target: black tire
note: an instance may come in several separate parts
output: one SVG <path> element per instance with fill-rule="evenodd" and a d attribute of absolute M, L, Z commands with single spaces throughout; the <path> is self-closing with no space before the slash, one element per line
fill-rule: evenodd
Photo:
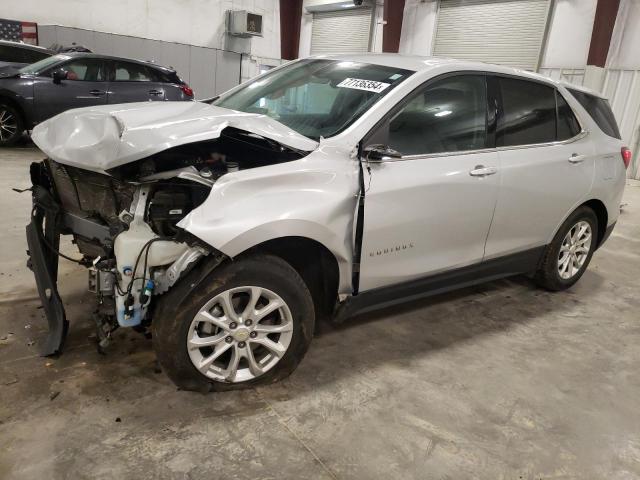
<path fill-rule="evenodd" d="M 270 255 L 252 255 L 217 267 L 207 274 L 207 261 L 192 272 L 160 299 L 153 317 L 152 327 L 154 348 L 159 362 L 166 374 L 181 389 L 205 392 L 212 391 L 224 391 L 247 388 L 276 382 L 290 375 L 303 358 L 312 340 L 315 318 L 312 297 L 303 279 L 287 262 L 278 257 Z M 233 383 L 213 379 L 200 372 L 193 364 L 188 352 L 187 340 L 194 317 L 205 304 L 219 294 L 229 289 L 244 286 L 254 286 L 266 288 L 280 296 L 290 310 L 293 324 L 293 331 L 290 343 L 285 353 L 271 369 L 251 380 Z M 204 275 L 204 280 L 198 282 Z"/>
<path fill-rule="evenodd" d="M 24 129 L 24 121 L 20 112 L 16 108 L 9 104 L 0 102 L 0 147 L 6 147 L 14 145 L 22 136 Z M 2 125 L 5 119 L 10 122 L 6 125 Z"/>
<path fill-rule="evenodd" d="M 539 286 L 551 291 L 561 291 L 569 288 L 579 280 L 588 266 L 598 243 L 598 220 L 596 215 L 592 209 L 586 206 L 581 206 L 570 215 L 559 229 L 553 240 L 546 248 L 543 257 L 534 277 L 534 279 Z M 577 272 L 567 279 L 561 277 L 558 267 L 560 251 L 565 237 L 572 227 L 581 221 L 584 221 L 588 223 L 591 229 L 592 238 L 588 253 L 584 262 Z"/>

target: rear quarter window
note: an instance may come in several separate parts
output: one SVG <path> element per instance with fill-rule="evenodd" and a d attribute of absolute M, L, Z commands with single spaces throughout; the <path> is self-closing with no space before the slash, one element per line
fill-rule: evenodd
<path fill-rule="evenodd" d="M 20 48 L 10 46 L 0 45 L 0 60 L 7 62 L 24 62 L 22 54 Z"/>
<path fill-rule="evenodd" d="M 594 120 L 600 129 L 607 135 L 617 139 L 621 139 L 621 137 L 615 117 L 607 100 L 578 90 L 568 89 L 570 92 Z"/>
<path fill-rule="evenodd" d="M 558 118 L 557 123 L 557 140 L 568 140 L 579 134 L 581 129 L 580 125 L 575 115 L 566 101 L 560 93 L 561 92 L 556 91 L 557 115 Z"/>
<path fill-rule="evenodd" d="M 23 53 L 24 61 L 26 63 L 30 63 L 28 64 L 34 63 L 50 56 L 48 53 L 39 51 L 29 50 L 25 49 Z"/>
<path fill-rule="evenodd" d="M 160 81 L 166 83 L 173 83 L 180 84 L 184 83 L 180 78 L 176 72 L 167 72 L 159 70 L 155 70 L 160 78 Z"/>
<path fill-rule="evenodd" d="M 2 45 L 0 48 L 0 59 L 1 61 L 31 64 L 50 56 L 48 53 L 17 46 L 6 46 Z"/>

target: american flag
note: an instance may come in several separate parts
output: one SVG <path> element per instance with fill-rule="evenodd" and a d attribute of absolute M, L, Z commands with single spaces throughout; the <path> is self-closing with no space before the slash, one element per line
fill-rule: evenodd
<path fill-rule="evenodd" d="M 38 36 L 37 33 L 37 23 L 31 22 L 26 22 L 4 19 L 0 19 L 0 39 L 27 43 L 37 45 Z"/>

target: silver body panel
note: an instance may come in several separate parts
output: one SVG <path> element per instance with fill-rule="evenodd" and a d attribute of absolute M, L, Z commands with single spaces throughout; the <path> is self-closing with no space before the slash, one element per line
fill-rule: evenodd
<path fill-rule="evenodd" d="M 291 236 L 308 238 L 324 245 L 332 252 L 338 263 L 340 273 L 339 293 L 351 293 L 351 266 L 353 255 L 353 225 L 358 189 L 358 162 L 349 158 L 349 150 L 321 147 L 301 160 L 227 174 L 214 184 L 211 193 L 205 202 L 186 216 L 179 225 L 232 258 L 253 246 L 272 239 Z"/>
<path fill-rule="evenodd" d="M 497 175 L 475 178 L 467 173 L 479 165 L 498 165 L 498 155 L 494 150 L 473 154 L 404 159 L 371 165 L 371 173 L 366 175 L 365 184 L 370 185 L 366 194 L 365 218 L 361 266 L 361 291 L 411 280 L 447 269 L 465 266 L 481 261 L 499 188 Z"/>

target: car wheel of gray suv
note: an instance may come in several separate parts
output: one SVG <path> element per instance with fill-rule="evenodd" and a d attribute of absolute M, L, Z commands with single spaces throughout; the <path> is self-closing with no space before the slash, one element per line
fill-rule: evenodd
<path fill-rule="evenodd" d="M 279 257 L 268 255 L 255 255 L 230 262 L 215 269 L 194 288 L 172 290 L 164 296 L 153 317 L 153 341 L 159 362 L 167 374 L 181 389 L 203 391 L 220 391 L 244 388 L 275 382 L 289 375 L 301 361 L 312 339 L 315 318 L 312 298 L 304 281 L 292 267 Z M 181 285 L 188 287 L 194 284 L 193 276 L 182 280 Z M 195 276 L 202 275 L 196 271 Z"/>
<path fill-rule="evenodd" d="M 540 266 L 535 276 L 536 282 L 541 286 L 552 291 L 559 291 L 569 288 L 578 281 L 586 269 L 597 246 L 598 236 L 598 220 L 593 210 L 585 205 L 575 210 L 567 219 L 558 231 L 552 242 L 547 246 Z"/>
<path fill-rule="evenodd" d="M 24 126 L 21 114 L 12 105 L 0 103 L 0 146 L 11 146 L 20 138 L 24 130 Z"/>

